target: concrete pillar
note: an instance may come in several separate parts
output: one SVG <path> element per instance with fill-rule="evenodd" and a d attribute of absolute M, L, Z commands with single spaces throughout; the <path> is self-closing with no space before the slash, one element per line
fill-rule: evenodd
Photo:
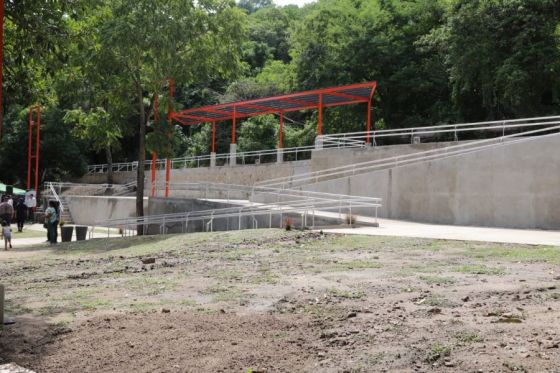
<path fill-rule="evenodd" d="M 237 162 L 236 161 L 236 152 L 237 144 L 230 144 L 230 160 L 229 165 L 231 166 L 235 166 Z"/>
<path fill-rule="evenodd" d="M 215 152 L 211 152 L 210 155 L 210 167 L 216 167 L 216 154 Z"/>
<path fill-rule="evenodd" d="M 278 164 L 283 163 L 283 157 L 284 151 L 283 153 L 283 148 L 277 148 L 277 162 Z"/>
<path fill-rule="evenodd" d="M 318 150 L 323 149 L 323 136 L 320 135 L 316 137 L 315 142 L 315 150 Z"/>

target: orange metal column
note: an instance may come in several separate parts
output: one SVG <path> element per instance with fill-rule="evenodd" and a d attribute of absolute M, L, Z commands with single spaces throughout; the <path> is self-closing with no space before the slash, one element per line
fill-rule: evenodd
<path fill-rule="evenodd" d="M 171 79 L 169 79 L 169 91 L 168 114 L 168 122 L 170 129 L 172 124 L 172 113 L 173 111 L 172 100 L 174 96 L 174 81 Z M 170 183 L 170 176 L 171 162 L 168 157 L 166 160 L 166 171 L 165 192 L 165 196 L 167 199 L 169 195 Z M 172 134 L 167 134 L 170 136 Z"/>
<path fill-rule="evenodd" d="M 323 129 L 322 131 L 323 119 L 323 94 L 319 94 L 318 119 L 317 135 L 320 136 L 322 135 Z"/>

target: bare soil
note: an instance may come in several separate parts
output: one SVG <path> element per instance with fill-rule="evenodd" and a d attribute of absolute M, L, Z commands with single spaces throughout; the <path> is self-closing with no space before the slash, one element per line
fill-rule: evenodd
<path fill-rule="evenodd" d="M 7 288 L 7 312 L 17 321 L 0 333 L 0 364 L 12 362 L 39 372 L 211 372 L 375 372 L 379 371 L 560 372 L 560 288 L 560 248 L 404 238 L 327 235 L 311 232 L 286 232 L 278 229 L 235 232 L 102 240 L 62 245 L 55 249 L 36 247 L 0 255 L 0 277 Z"/>

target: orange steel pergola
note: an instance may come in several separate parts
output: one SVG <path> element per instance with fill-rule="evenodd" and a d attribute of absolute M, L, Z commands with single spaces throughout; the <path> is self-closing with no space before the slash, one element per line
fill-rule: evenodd
<path fill-rule="evenodd" d="M 372 130 L 372 118 L 371 113 L 373 97 L 376 91 L 377 82 L 370 82 L 320 89 L 272 97 L 202 107 L 185 110 L 173 113 L 171 104 L 168 108 L 168 115 L 167 119 L 170 124 L 174 121 L 186 126 L 205 123 L 212 123 L 212 137 L 211 152 L 216 153 L 216 124 L 222 122 L 232 121 L 232 144 L 236 144 L 237 136 L 237 120 L 245 118 L 269 114 L 279 115 L 279 126 L 278 149 L 283 149 L 283 129 L 284 113 L 296 111 L 318 109 L 317 135 L 323 135 L 323 108 L 364 103 L 367 103 L 366 138 L 366 143 L 371 144 L 372 140 L 369 135 Z M 152 154 L 152 168 L 151 172 L 152 186 L 152 196 L 156 196 L 156 172 L 157 154 Z M 169 196 L 170 174 L 170 160 L 166 160 L 166 168 L 165 197 Z M 173 98 L 174 92 L 173 81 L 169 79 L 169 98 Z M 156 99 L 156 106 L 154 122 L 157 123 L 158 103 Z"/>
<path fill-rule="evenodd" d="M 278 148 L 283 148 L 283 117 L 286 112 L 314 109 L 318 109 L 317 135 L 323 135 L 323 108 L 363 103 L 367 103 L 367 114 L 366 129 L 367 133 L 371 133 L 372 121 L 371 114 L 372 100 L 377 88 L 377 81 L 357 84 L 320 89 L 279 96 L 208 106 L 185 110 L 171 114 L 171 118 L 181 124 L 187 126 L 204 123 L 212 123 L 212 152 L 216 151 L 216 123 L 228 121 L 232 121 L 232 144 L 236 144 L 237 119 L 269 114 L 278 114 L 280 121 Z M 365 142 L 372 143 L 369 134 Z"/>

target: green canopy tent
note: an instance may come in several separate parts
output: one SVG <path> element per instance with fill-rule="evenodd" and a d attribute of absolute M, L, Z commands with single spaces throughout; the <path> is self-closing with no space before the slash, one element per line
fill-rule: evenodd
<path fill-rule="evenodd" d="M 13 188 L 13 194 L 16 195 L 25 195 L 26 191 L 25 190 L 14 187 Z M 0 183 L 0 194 L 2 194 L 6 193 L 6 185 L 2 183 Z"/>

